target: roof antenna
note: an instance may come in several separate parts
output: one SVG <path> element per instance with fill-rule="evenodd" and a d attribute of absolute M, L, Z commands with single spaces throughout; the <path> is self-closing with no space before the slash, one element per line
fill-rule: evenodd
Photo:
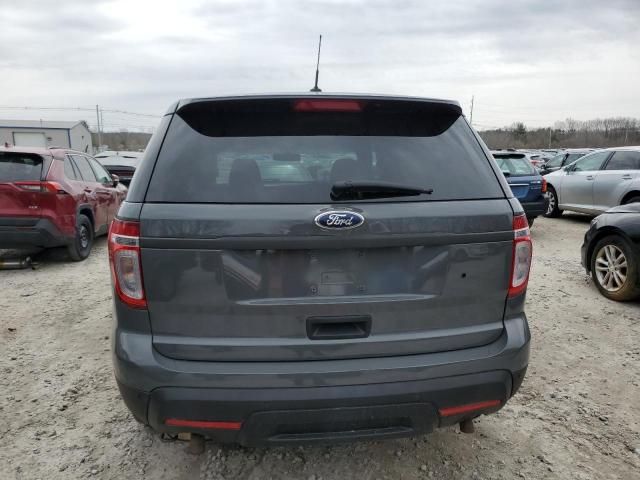
<path fill-rule="evenodd" d="M 322 91 L 318 86 L 319 68 L 319 64 L 321 47 L 322 35 L 320 35 L 319 38 L 318 50 L 317 59 L 317 64 L 315 76 L 315 83 L 314 87 L 309 91 L 311 92 L 322 92 Z"/>

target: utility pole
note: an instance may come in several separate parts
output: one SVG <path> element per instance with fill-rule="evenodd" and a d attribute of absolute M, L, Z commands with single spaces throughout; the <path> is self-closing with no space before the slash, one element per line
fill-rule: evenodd
<path fill-rule="evenodd" d="M 471 127 L 473 124 L 473 117 L 474 101 L 474 97 L 472 94 L 470 109 L 470 121 Z"/>
<path fill-rule="evenodd" d="M 100 114 L 99 105 L 96 105 L 97 128 L 98 138 L 98 150 L 102 144 L 101 125 Z"/>
<path fill-rule="evenodd" d="M 552 130 L 550 126 L 549 128 L 549 135 L 548 146 L 549 150 L 551 148 L 552 136 Z"/>

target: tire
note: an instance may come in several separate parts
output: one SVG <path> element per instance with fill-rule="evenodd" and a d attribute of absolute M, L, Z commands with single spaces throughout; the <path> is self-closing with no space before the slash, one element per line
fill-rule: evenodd
<path fill-rule="evenodd" d="M 595 246 L 590 260 L 591 274 L 593 280 L 601 294 L 607 298 L 617 301 L 629 301 L 640 297 L 640 288 L 638 284 L 638 271 L 639 267 L 637 255 L 626 239 L 618 235 L 610 235 L 599 240 Z"/>
<path fill-rule="evenodd" d="M 624 203 L 625 205 L 635 203 L 640 203 L 640 196 L 633 196 L 625 201 Z"/>
<path fill-rule="evenodd" d="M 74 261 L 81 261 L 86 259 L 90 254 L 94 239 L 93 225 L 87 216 L 82 214 L 77 214 L 76 233 L 73 243 L 67 247 L 69 256 Z"/>
<path fill-rule="evenodd" d="M 535 218 L 536 217 L 531 217 L 533 218 L 527 218 L 528 223 L 529 227 L 533 226 L 533 225 Z"/>
<path fill-rule="evenodd" d="M 543 215 L 548 218 L 556 218 L 562 215 L 562 210 L 558 208 L 558 199 L 557 194 L 554 188 L 549 185 L 547 192 L 549 202 L 547 210 Z"/>

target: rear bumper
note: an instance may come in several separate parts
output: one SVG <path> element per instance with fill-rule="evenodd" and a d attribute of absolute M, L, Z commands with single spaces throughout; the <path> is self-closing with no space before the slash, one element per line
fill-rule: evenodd
<path fill-rule="evenodd" d="M 326 361 L 274 362 L 204 362 L 172 360 L 153 350 L 150 334 L 116 328 L 114 339 L 114 363 L 116 378 L 125 402 L 136 418 L 160 432 L 192 431 L 225 442 L 235 442 L 247 445 L 340 441 L 394 437 L 428 432 L 437 427 L 453 424 L 463 419 L 498 410 L 519 388 L 528 364 L 530 334 L 524 314 L 505 321 L 505 330 L 499 339 L 486 346 L 457 351 L 408 356 Z M 167 419 L 213 422 L 232 422 L 238 429 L 213 429 L 196 426 L 168 426 Z M 446 416 L 440 415 L 439 409 L 496 400 L 500 403 L 481 410 Z"/>
<path fill-rule="evenodd" d="M 174 434 L 185 431 L 198 433 L 222 442 L 237 443 L 248 446 L 311 443 L 333 443 L 346 441 L 391 438 L 428 433 L 435 428 L 454 424 L 482 413 L 492 413 L 500 409 L 511 395 L 515 384 L 524 377 L 524 371 L 517 372 L 516 379 L 509 371 L 502 370 L 459 376 L 419 381 L 353 386 L 274 389 L 252 389 L 180 388 L 166 387 L 156 389 L 149 394 L 144 394 L 119 383 L 120 390 L 125 401 L 136 417 L 157 431 Z M 477 404 L 488 400 L 498 400 L 499 404 L 468 413 L 440 415 L 439 409 L 464 404 Z M 200 426 L 168 426 L 165 422 L 170 419 L 185 419 L 193 421 L 224 422 L 223 428 L 204 428 Z"/>
<path fill-rule="evenodd" d="M 0 248 L 42 247 L 46 248 L 67 245 L 73 242 L 73 237 L 69 237 L 63 234 L 51 220 L 43 218 L 2 217 L 0 220 Z"/>
<path fill-rule="evenodd" d="M 539 199 L 533 202 L 520 202 L 523 208 L 527 217 L 530 218 L 534 218 L 545 213 L 547 209 L 548 205 L 548 199 L 546 195 L 541 195 Z"/>

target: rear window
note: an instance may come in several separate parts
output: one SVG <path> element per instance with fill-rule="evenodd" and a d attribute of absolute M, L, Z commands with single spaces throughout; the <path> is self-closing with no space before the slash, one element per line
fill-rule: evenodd
<path fill-rule="evenodd" d="M 15 152 L 0 152 L 0 181 L 4 182 L 23 181 L 41 181 L 42 171 L 44 158 L 40 155 Z"/>
<path fill-rule="evenodd" d="M 427 201 L 505 197 L 482 149 L 457 107 L 436 103 L 382 100 L 352 100 L 347 111 L 299 109 L 295 99 L 254 100 L 201 102 L 184 106 L 172 119 L 153 173 L 146 198 L 147 202 L 195 203 L 337 203 L 330 198 L 331 186 L 338 182 L 351 181 L 382 182 L 434 190 L 431 195 L 385 198 L 365 201 Z"/>
<path fill-rule="evenodd" d="M 511 155 L 505 154 L 494 154 L 494 157 L 503 174 L 511 176 L 516 176 L 535 175 L 536 171 L 528 159 L 523 155 L 519 155 L 515 154 Z"/>

